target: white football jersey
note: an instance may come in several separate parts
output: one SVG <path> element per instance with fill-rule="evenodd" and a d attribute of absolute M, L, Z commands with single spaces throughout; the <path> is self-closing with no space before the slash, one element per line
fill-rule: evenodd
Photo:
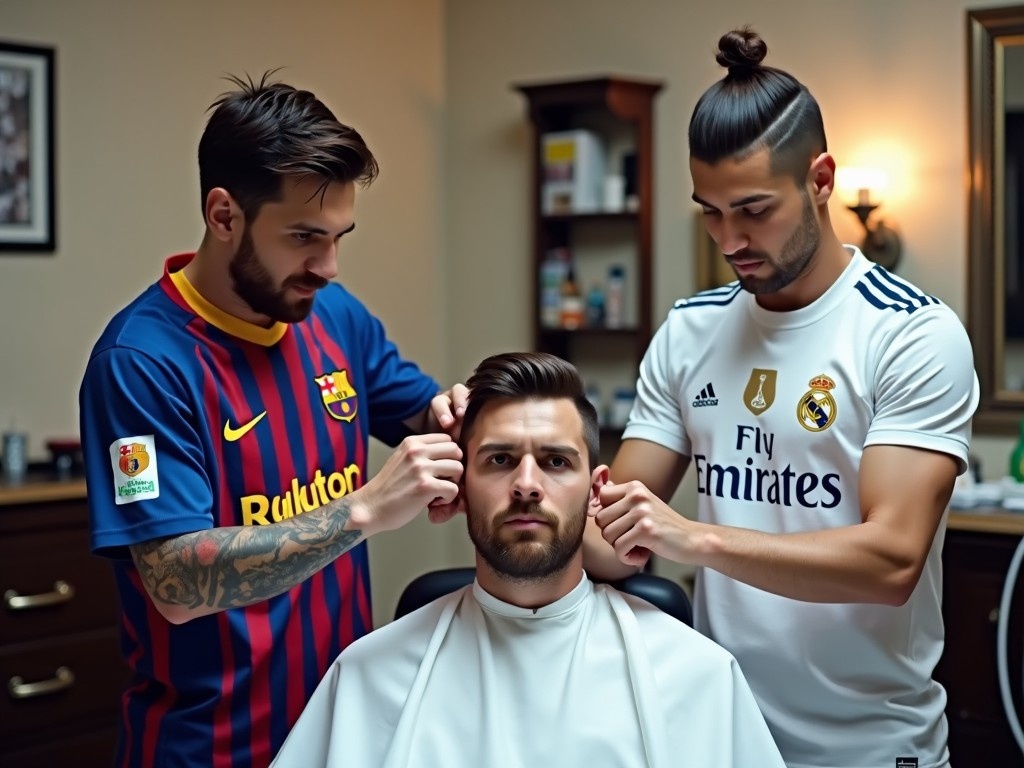
<path fill-rule="evenodd" d="M 861 523 L 857 475 L 863 448 L 877 443 L 910 446 L 951 454 L 965 470 L 972 417 L 979 398 L 971 345 L 961 322 L 947 306 L 849 248 L 853 259 L 835 284 L 813 304 L 793 312 L 763 310 L 736 282 L 678 302 L 656 334 L 642 362 L 635 405 L 623 437 L 650 440 L 691 458 L 690 472 L 696 472 L 698 518 L 705 522 L 777 533 L 810 531 Z M 695 625 L 736 656 L 790 768 L 817 766 L 896 766 L 898 757 L 917 758 L 919 767 L 946 765 L 945 691 L 931 677 L 943 647 L 940 553 L 946 525 L 944 515 L 917 588 L 904 606 L 807 603 L 771 594 L 704 568 L 698 570 Z"/>

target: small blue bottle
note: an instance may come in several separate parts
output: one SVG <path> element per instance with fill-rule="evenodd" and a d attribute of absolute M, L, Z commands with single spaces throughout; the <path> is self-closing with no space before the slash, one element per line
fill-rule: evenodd
<path fill-rule="evenodd" d="M 586 323 L 588 327 L 597 328 L 605 326 L 605 295 L 599 283 L 594 283 L 591 287 L 587 295 L 585 309 Z"/>

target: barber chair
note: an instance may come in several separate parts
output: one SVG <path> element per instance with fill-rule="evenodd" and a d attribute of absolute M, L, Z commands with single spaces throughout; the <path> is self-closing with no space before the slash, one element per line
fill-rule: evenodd
<path fill-rule="evenodd" d="M 647 573 L 638 573 L 621 580 L 605 582 L 621 591 L 646 600 L 683 623 L 692 626 L 692 606 L 686 591 L 678 584 L 666 578 Z M 472 583 L 475 576 L 475 568 L 464 567 L 437 570 L 421 575 L 408 584 L 400 596 L 394 618 L 397 619 L 442 596 Z"/>

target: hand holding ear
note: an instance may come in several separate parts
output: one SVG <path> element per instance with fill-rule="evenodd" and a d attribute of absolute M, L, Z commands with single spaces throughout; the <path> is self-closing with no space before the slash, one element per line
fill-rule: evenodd
<path fill-rule="evenodd" d="M 429 504 L 442 515 L 448 506 L 456 505 L 460 490 L 459 483 L 463 472 L 462 451 L 449 435 L 441 432 L 406 437 L 388 459 L 376 476 L 353 494 L 353 499 L 359 503 L 354 506 L 351 521 L 368 537 L 378 532 L 400 528 L 414 518 Z"/>
<path fill-rule="evenodd" d="M 687 527 L 692 524 L 669 507 L 641 482 L 633 481 L 628 483 L 603 485 L 599 492 L 600 509 L 594 516 L 605 540 L 612 545 L 619 560 L 628 565 L 643 567 L 652 553 L 679 562 L 686 562 L 690 536 Z"/>
<path fill-rule="evenodd" d="M 441 498 L 436 498 L 428 504 L 428 519 L 433 523 L 438 524 L 447 522 L 460 513 L 465 513 L 465 506 L 461 486 L 458 495 L 451 501 L 445 501 Z"/>

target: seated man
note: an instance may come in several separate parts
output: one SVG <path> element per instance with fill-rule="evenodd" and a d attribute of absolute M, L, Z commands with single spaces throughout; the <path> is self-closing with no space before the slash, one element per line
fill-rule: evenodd
<path fill-rule="evenodd" d="M 503 354 L 484 360 L 469 381 L 470 395 L 461 433 L 465 467 L 460 495 L 476 551 L 477 581 L 363 637 L 343 651 L 326 675 L 273 763 L 278 768 L 317 766 L 444 766 L 450 768 L 509 766 L 616 766 L 783 767 L 783 762 L 735 660 L 724 649 L 647 602 L 587 580 L 582 568 L 581 542 L 587 514 L 599 511 L 598 491 L 608 480 L 608 466 L 598 466 L 598 421 L 574 366 L 550 354 Z"/>

